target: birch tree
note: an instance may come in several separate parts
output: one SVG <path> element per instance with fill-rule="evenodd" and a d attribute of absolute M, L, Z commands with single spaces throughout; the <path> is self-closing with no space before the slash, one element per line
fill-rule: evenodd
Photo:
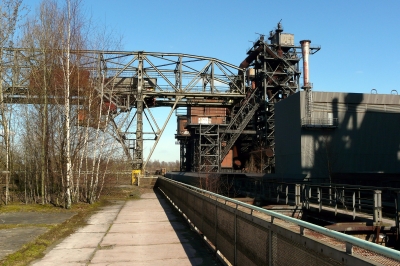
<path fill-rule="evenodd" d="M 9 189 L 11 165 L 11 147 L 10 122 L 12 113 L 9 106 L 6 102 L 5 92 L 11 89 L 12 90 L 14 84 L 12 82 L 7 82 L 3 79 L 6 75 L 5 70 L 0 63 L 0 118 L 2 130 L 1 135 L 4 145 L 4 160 L 2 164 L 4 168 L 3 172 L 5 176 L 5 182 L 6 186 L 5 195 L 5 204 L 8 204 L 9 194 Z M 20 18 L 20 11 L 22 0 L 0 0 L 0 60 L 4 61 L 6 56 L 3 49 L 4 47 L 11 48 L 14 46 L 14 41 L 17 24 Z"/>
<path fill-rule="evenodd" d="M 117 40 L 105 31 L 97 32 L 91 29 L 90 21 L 85 20 L 80 12 L 81 1 L 75 0 L 65 0 L 64 5 L 60 7 L 59 1 L 51 0 L 44 0 L 36 15 L 27 24 L 23 45 L 40 51 L 32 68 L 30 76 L 30 92 L 40 100 L 36 107 L 36 117 L 32 120 L 32 112 L 26 112 L 31 117 L 26 119 L 27 124 L 36 122 L 41 127 L 26 126 L 25 138 L 33 140 L 24 142 L 25 145 L 40 143 L 40 147 L 29 147 L 32 152 L 29 168 L 31 172 L 40 170 L 40 173 L 32 174 L 30 186 L 37 192 L 31 195 L 41 195 L 41 202 L 46 204 L 46 192 L 54 188 L 50 196 L 54 198 L 51 202 L 58 202 L 59 196 L 63 200 L 65 208 L 70 208 L 74 202 L 81 200 L 91 203 L 97 200 L 101 192 L 105 177 L 106 166 L 115 147 L 115 143 L 110 136 L 108 124 L 110 116 L 110 104 L 106 109 L 104 102 L 105 97 L 102 85 L 107 74 L 94 71 L 99 68 L 96 63 L 87 62 L 79 51 L 89 49 L 100 50 L 106 48 L 92 45 L 95 43 L 105 45 L 110 44 L 109 40 Z M 60 193 L 56 191 L 57 187 L 63 189 Z M 89 34 L 92 40 L 86 39 Z M 83 182 L 84 188 L 79 187 Z M 113 89 L 107 88 L 108 92 Z"/>

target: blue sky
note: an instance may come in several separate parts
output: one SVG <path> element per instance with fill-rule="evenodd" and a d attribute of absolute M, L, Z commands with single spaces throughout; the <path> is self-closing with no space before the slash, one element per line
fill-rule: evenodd
<path fill-rule="evenodd" d="M 255 33 L 267 34 L 275 28 L 277 23 L 281 20 L 285 32 L 295 34 L 295 44 L 304 39 L 312 40 L 312 45 L 321 46 L 321 50 L 310 57 L 310 80 L 315 91 L 329 91 L 370 93 L 373 88 L 382 94 L 390 94 L 392 90 L 400 91 L 397 72 L 400 68 L 400 1 L 396 0 L 377 1 L 373 0 L 343 0 L 263 1 L 211 0 L 161 1 L 149 0 L 145 1 L 127 0 L 82 0 L 84 12 L 97 24 L 105 25 L 117 35 L 123 35 L 123 50 L 129 51 L 170 52 L 184 53 L 217 58 L 236 65 L 240 64 L 246 56 L 245 52 L 259 35 Z M 179 160 L 179 145 L 175 145 L 176 120 L 173 116 L 152 158 L 166 161 Z M 40 1 L 36 0 L 25 0 L 24 3 L 33 11 Z M 162 120 L 168 111 L 156 111 L 155 116 Z M 145 157 L 150 148 L 145 142 Z"/>

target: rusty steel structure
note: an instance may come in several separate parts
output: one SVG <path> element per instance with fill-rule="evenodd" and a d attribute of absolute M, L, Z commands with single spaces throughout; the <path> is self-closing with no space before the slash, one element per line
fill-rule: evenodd
<path fill-rule="evenodd" d="M 248 51 L 247 56 L 240 64 L 236 84 L 245 84 L 243 98 L 238 102 L 233 103 L 232 108 L 228 109 L 226 120 L 213 122 L 213 117 L 222 110 L 209 110 L 201 115 L 194 116 L 189 110 L 186 117 L 178 119 L 178 131 L 177 138 L 181 144 L 181 171 L 207 172 L 214 172 L 246 169 L 250 156 L 258 156 L 258 168 L 267 173 L 273 173 L 275 166 L 275 108 L 275 104 L 302 89 L 310 91 L 312 86 L 309 81 L 308 60 L 308 55 L 318 51 L 321 47 L 313 47 L 309 45 L 311 41 L 301 41 L 301 46 L 295 46 L 293 34 L 283 33 L 282 24 L 278 23 L 276 29 L 271 31 L 267 40 L 263 34 L 256 40 Z M 303 86 L 299 85 L 301 72 L 299 62 L 304 57 L 305 80 Z"/>
<path fill-rule="evenodd" d="M 131 162 L 133 169 L 143 170 L 174 111 L 179 107 L 196 106 L 225 106 L 229 107 L 240 101 L 245 95 L 244 77 L 238 78 L 238 67 L 214 58 L 192 55 L 175 53 L 104 51 L 82 50 L 71 50 L 70 55 L 76 60 L 71 72 L 71 98 L 72 104 L 80 106 L 85 104 L 85 91 L 93 90 L 99 102 L 100 109 L 108 109 L 101 114 L 106 115 L 110 125 L 114 127 L 115 138 L 120 142 L 126 155 Z M 11 104 L 22 104 L 43 103 L 43 96 L 39 95 L 37 91 L 42 84 L 32 76 L 43 76 L 41 61 L 45 56 L 44 51 L 26 48 L 4 48 L 0 51 L 3 59 L 2 66 L 5 74 L 1 76 L 4 101 Z M 63 104 L 64 98 L 62 90 L 64 76 L 61 66 L 51 73 L 51 90 L 47 91 L 49 104 Z M 171 111 L 162 126 L 158 126 L 151 109 L 162 106 L 171 107 Z M 146 139 L 156 140 L 147 159 L 143 155 L 144 143 Z M 118 118 L 125 113 L 133 113 L 127 126 L 121 127 L 118 122 Z M 151 123 L 152 132 L 144 132 L 143 125 L 145 118 Z M 87 112 L 79 112 L 78 118 L 87 116 Z M 60 57 L 64 51 L 59 51 Z M 154 135 L 147 138 L 147 134 Z M 136 126 L 135 131 L 130 130 Z"/>
<path fill-rule="evenodd" d="M 87 118 L 88 112 L 85 108 L 85 91 L 92 90 L 96 93 L 99 107 L 102 111 L 96 121 L 100 121 L 102 116 L 106 116 L 115 133 L 115 138 L 121 145 L 134 170 L 144 170 L 166 126 L 174 112 L 179 110 L 177 139 L 181 150 L 180 158 L 182 171 L 218 172 L 224 170 L 243 170 L 249 157 L 254 153 L 267 157 L 261 168 L 266 172 L 274 172 L 275 161 L 274 156 L 275 143 L 274 136 L 274 104 L 301 89 L 299 79 L 301 74 L 299 64 L 302 54 L 302 47 L 294 45 L 294 35 L 284 33 L 280 22 L 267 39 L 262 34 L 247 52 L 247 56 L 241 64 L 230 64 L 215 58 L 176 53 L 75 50 L 69 51 L 74 63 L 71 73 L 71 102 L 78 106 L 83 106 L 78 119 Z M 3 73 L 1 78 L 5 101 L 9 103 L 40 103 L 44 100 L 34 92 L 42 84 L 33 78 L 34 74 L 39 76 L 44 74 L 41 63 L 46 51 L 24 48 L 2 48 L 1 53 Z M 152 112 L 154 107 L 172 107 L 166 119 L 160 127 Z M 64 96 L 56 88 L 47 92 L 49 103 L 60 104 Z M 63 81 L 62 64 L 59 70 L 53 71 L 54 88 L 61 87 Z M 143 156 L 144 142 L 147 138 L 155 141 L 147 158 Z M 131 114 L 129 120 L 126 126 L 121 126 L 117 121 L 122 114 Z M 152 132 L 144 132 L 143 124 L 145 119 L 150 123 Z M 321 48 L 306 46 L 311 55 Z M 61 55 L 66 51 L 56 51 Z M 146 138 L 147 133 L 154 136 Z"/>

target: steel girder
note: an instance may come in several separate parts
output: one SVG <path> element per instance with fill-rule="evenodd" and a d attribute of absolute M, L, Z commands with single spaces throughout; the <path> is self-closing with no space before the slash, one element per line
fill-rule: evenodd
<path fill-rule="evenodd" d="M 222 106 L 230 108 L 242 100 L 245 94 L 245 71 L 241 71 L 242 75 L 238 75 L 239 67 L 214 58 L 176 53 L 106 51 L 86 50 L 74 50 L 70 52 L 72 58 L 71 75 L 76 71 L 82 75 L 87 76 L 88 86 L 82 87 L 78 84 L 73 90 L 71 97 L 73 104 L 79 105 L 85 96 L 83 91 L 94 89 L 103 103 L 116 106 L 116 110 L 109 114 L 115 131 L 116 138 L 122 145 L 127 156 L 131 158 L 134 169 L 142 169 L 146 163 L 143 157 L 143 143 L 144 139 L 143 124 L 144 118 L 156 125 L 152 132 L 156 138 L 160 138 L 167 122 L 166 120 L 161 131 L 151 113 L 151 107 L 166 106 L 174 108 L 189 106 Z M 1 48 L 3 74 L 2 78 L 5 101 L 9 103 L 41 103 L 42 98 L 33 91 L 32 73 L 39 70 L 45 65 L 44 60 L 46 53 L 51 53 L 62 61 L 65 56 L 64 50 L 48 51 L 38 49 L 22 48 Z M 130 112 L 133 110 L 137 111 L 127 127 L 120 126 L 114 121 L 122 112 Z M 49 96 L 53 104 L 62 104 L 63 94 L 55 93 Z M 129 134 L 135 135 L 134 140 L 135 145 L 126 143 Z M 129 128 L 133 123 L 136 118 L 136 132 L 130 132 Z M 133 148 L 133 153 L 129 152 Z"/>

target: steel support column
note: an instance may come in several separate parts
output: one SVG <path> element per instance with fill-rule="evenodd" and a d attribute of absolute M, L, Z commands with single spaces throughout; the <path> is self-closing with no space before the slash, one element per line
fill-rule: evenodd
<path fill-rule="evenodd" d="M 137 119 L 136 140 L 136 145 L 134 154 L 133 165 L 133 169 L 139 170 L 143 170 L 143 113 L 144 109 L 142 89 L 143 91 L 143 54 L 139 52 L 138 57 L 137 82 L 136 105 L 137 112 L 136 115 Z"/>

